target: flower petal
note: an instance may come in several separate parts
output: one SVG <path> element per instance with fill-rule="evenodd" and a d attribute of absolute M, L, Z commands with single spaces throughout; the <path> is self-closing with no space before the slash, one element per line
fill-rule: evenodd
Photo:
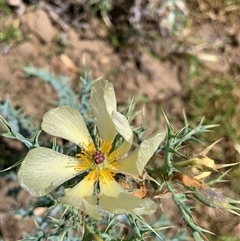
<path fill-rule="evenodd" d="M 118 133 L 128 142 L 131 144 L 132 144 L 133 136 L 131 128 L 128 121 L 126 117 L 120 113 L 116 111 L 113 111 L 112 114 L 112 120 Z"/>
<path fill-rule="evenodd" d="M 126 141 L 125 141 L 116 149 L 115 150 L 117 153 L 118 157 L 120 157 L 127 153 L 131 147 L 132 145 L 133 144 Z"/>
<path fill-rule="evenodd" d="M 97 220 L 101 220 L 103 218 L 99 215 L 98 208 L 94 199 L 93 193 L 94 191 L 94 186 L 95 180 L 88 179 L 87 175 L 83 180 L 74 187 L 70 189 L 65 189 L 65 196 L 61 198 L 61 201 L 66 204 L 70 205 L 81 210 L 87 214 L 88 214 Z"/>
<path fill-rule="evenodd" d="M 115 138 L 116 130 L 111 118 L 111 114 L 113 110 L 116 110 L 117 106 L 115 94 L 114 89 L 111 83 L 106 80 L 98 80 L 93 87 L 91 94 L 90 101 L 91 105 L 99 132 L 100 135 L 103 140 L 112 140 Z"/>
<path fill-rule="evenodd" d="M 140 199 L 134 196 L 123 189 L 120 186 L 116 181 L 105 181 L 103 182 L 100 178 L 100 191 L 99 206 L 103 209 L 115 214 L 130 213 L 140 215 L 147 214 L 151 214 L 155 212 L 157 208 L 157 207 L 156 203 L 150 200 L 146 199 Z"/>
<path fill-rule="evenodd" d="M 157 149 L 159 145 L 163 140 L 165 136 L 165 132 L 158 132 L 153 136 L 146 140 L 141 143 L 131 154 L 124 158 L 119 160 L 117 163 L 118 165 L 116 171 L 119 172 L 127 173 L 135 175 L 142 175 L 143 170 L 145 166 L 154 153 Z"/>
<path fill-rule="evenodd" d="M 91 141 L 92 143 L 92 139 L 85 124 L 84 120 L 82 116 L 79 111 L 70 107 L 66 106 L 62 106 L 57 108 L 56 108 L 49 111 L 44 115 L 42 125 L 42 129 L 48 133 L 54 136 L 63 138 L 64 139 L 68 140 L 80 146 L 85 143 L 86 147 Z"/>
<path fill-rule="evenodd" d="M 75 169 L 79 162 L 78 162 L 77 158 L 68 156 L 57 152 L 53 150 L 43 147 L 39 147 L 29 151 L 27 155 L 23 161 L 20 169 L 18 173 L 18 179 L 22 187 L 28 191 L 31 195 L 36 196 L 43 196 L 52 191 L 60 185 L 66 181 L 70 179 L 79 174 Z"/>

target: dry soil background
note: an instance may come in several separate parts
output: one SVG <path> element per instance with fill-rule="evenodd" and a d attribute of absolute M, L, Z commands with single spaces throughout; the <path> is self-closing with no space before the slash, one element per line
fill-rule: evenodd
<path fill-rule="evenodd" d="M 178 119 L 184 107 L 182 100 L 182 91 L 184 84 L 181 77 L 184 71 L 185 63 L 180 60 L 177 65 L 174 58 L 161 62 L 146 51 L 139 51 L 138 58 L 128 53 L 127 57 L 116 51 L 108 40 L 108 30 L 97 17 L 90 19 L 87 27 L 80 30 L 68 25 L 57 16 L 52 16 L 50 11 L 45 7 L 27 6 L 23 14 L 17 20 L 14 15 L 5 22 L 3 26 L 13 23 L 17 25 L 28 39 L 15 44 L 7 51 L 2 46 L 1 65 L 0 102 L 9 96 L 14 106 L 22 106 L 26 115 L 34 116 L 36 123 L 39 124 L 44 113 L 52 107 L 57 95 L 49 85 L 36 79 L 27 80 L 23 71 L 24 66 L 30 63 L 39 68 L 46 68 L 52 73 L 59 75 L 66 75 L 71 77 L 71 84 L 76 91 L 80 92 L 78 85 L 79 77 L 82 73 L 83 62 L 85 62 L 93 80 L 100 77 L 112 81 L 115 87 L 118 103 L 125 104 L 132 96 L 145 96 L 150 100 L 146 110 L 148 125 L 154 129 L 157 112 L 160 105 L 175 122 L 175 126 L 179 126 Z M 1 225 L 0 233 L 4 241 L 14 241 L 20 238 L 23 231 L 31 232 L 37 228 L 30 218 L 19 220 L 19 216 L 10 213 L 18 207 L 27 207 L 28 201 L 34 199 L 22 189 L 17 197 L 6 197 L 7 189 L 19 186 L 17 181 L 10 181 L 6 179 L 0 179 L 0 221 Z M 240 238 L 240 228 L 239 219 L 227 213 L 222 214 L 221 223 L 219 220 L 218 213 L 209 209 L 205 209 L 212 219 L 218 222 L 218 231 L 222 229 L 223 234 L 233 232 L 235 236 Z M 201 36 L 206 39 L 214 39 L 221 38 L 213 33 L 211 25 L 203 23 L 200 28 L 191 29 L 192 34 Z M 222 56 L 221 61 L 211 67 L 216 70 L 228 67 L 229 62 L 225 63 L 225 56 Z M 15 143 L 8 145 L 18 151 L 24 156 L 22 146 Z M 239 44 L 231 58 L 240 59 Z M 239 26 L 231 34 L 240 42 L 240 38 L 238 34 Z M 64 42 L 64 51 L 60 51 L 59 41 Z M 35 210 L 40 216 L 44 210 Z M 174 211 L 169 216 L 174 219 Z M 229 220 L 225 226 L 225 220 Z M 214 48 L 210 51 L 215 52 Z"/>

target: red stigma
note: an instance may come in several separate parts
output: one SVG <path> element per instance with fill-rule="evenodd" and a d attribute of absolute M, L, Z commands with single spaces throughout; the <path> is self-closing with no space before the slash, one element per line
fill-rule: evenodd
<path fill-rule="evenodd" d="M 100 151 L 96 151 L 92 156 L 95 163 L 98 164 L 102 164 L 100 163 L 104 162 L 105 158 L 104 154 Z"/>

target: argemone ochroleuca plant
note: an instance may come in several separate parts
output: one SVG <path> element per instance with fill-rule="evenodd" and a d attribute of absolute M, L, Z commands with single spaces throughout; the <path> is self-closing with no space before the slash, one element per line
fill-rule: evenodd
<path fill-rule="evenodd" d="M 66 155 L 45 147 L 38 147 L 29 151 L 22 163 L 18 176 L 19 181 L 21 186 L 34 196 L 43 196 L 49 193 L 66 181 L 76 176 L 85 172 L 85 177 L 74 187 L 65 189 L 64 195 L 61 199 L 62 202 L 81 210 L 96 219 L 101 219 L 99 212 L 98 206 L 102 209 L 115 214 L 129 213 L 138 215 L 155 213 L 157 206 L 151 199 L 140 199 L 121 187 L 116 181 L 114 177 L 117 173 L 123 173 L 124 175 L 141 176 L 145 166 L 156 150 L 164 138 L 165 132 L 158 132 L 148 139 L 144 141 L 133 151 L 128 154 L 133 142 L 133 134 L 126 117 L 117 111 L 117 106 L 115 94 L 112 84 L 107 81 L 97 81 L 92 90 L 90 100 L 98 131 L 98 136 L 94 138 L 91 137 L 82 116 L 78 110 L 66 106 L 62 106 L 51 110 L 44 115 L 42 125 L 42 129 L 53 136 L 60 137 L 74 143 L 79 146 L 81 151 L 74 157 Z M 123 141 L 119 144 L 116 140 L 117 135 L 122 137 Z M 96 185 L 99 184 L 99 192 L 96 194 Z"/>

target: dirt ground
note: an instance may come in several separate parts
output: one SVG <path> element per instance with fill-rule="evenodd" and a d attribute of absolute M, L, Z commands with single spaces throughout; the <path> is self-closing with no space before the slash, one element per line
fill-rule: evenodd
<path fill-rule="evenodd" d="M 11 24 L 16 25 L 22 32 L 24 37 L 20 41 L 8 46 L 4 42 L 1 46 L 2 53 L 1 57 L 0 80 L 0 102 L 9 96 L 14 106 L 22 107 L 26 115 L 33 116 L 36 123 L 40 125 L 43 114 L 54 106 L 53 102 L 57 96 L 51 86 L 36 79 L 26 79 L 23 70 L 24 66 L 31 64 L 37 68 L 46 68 L 53 74 L 70 76 L 72 86 L 78 92 L 82 91 L 78 88 L 79 78 L 83 72 L 82 63 L 86 63 L 92 79 L 99 78 L 108 79 L 114 84 L 119 105 L 126 104 L 127 100 L 135 96 L 136 98 L 143 96 L 149 101 L 146 110 L 147 122 L 152 132 L 158 124 L 161 128 L 164 123 L 156 123 L 159 107 L 163 108 L 176 128 L 181 127 L 179 116 L 181 117 L 184 106 L 182 93 L 185 84 L 184 75 L 188 65 L 180 56 L 181 49 L 177 54 L 172 54 L 164 61 L 160 61 L 144 48 L 144 43 L 140 42 L 138 48 L 133 51 L 129 50 L 122 52 L 113 47 L 108 38 L 109 28 L 104 25 L 101 18 L 96 17 L 90 18 L 87 26 L 77 29 L 63 21 L 58 16 L 54 16 L 48 8 L 27 5 L 24 13 L 18 18 L 13 14 L 2 23 L 3 28 Z M 190 43 L 199 37 L 209 44 L 206 48 L 198 49 L 186 46 L 183 48 L 190 48 L 191 52 L 202 58 L 204 64 L 215 71 L 227 71 L 232 68 L 233 64 L 240 60 L 240 25 L 236 23 L 230 27 L 224 23 L 224 13 L 222 13 L 222 24 L 224 31 L 216 31 L 216 27 L 204 20 L 192 28 L 186 33 Z M 14 187 L 19 188 L 18 182 L 2 178 L 0 182 L 0 233 L 4 241 L 14 241 L 20 238 L 23 232 L 32 233 L 36 228 L 35 223 L 29 218 L 20 221 L 19 215 L 10 213 L 18 207 L 27 207 L 28 201 L 34 199 L 25 190 L 21 190 L 16 198 L 6 196 L 8 190 Z M 216 222 L 216 229 L 211 231 L 224 235 L 230 232 L 240 239 L 240 219 L 226 213 L 204 208 L 205 212 L 212 218 L 211 224 Z M 216 46 L 216 40 L 228 42 L 225 53 L 221 53 Z M 14 142 L 3 148 L 15 148 L 20 155 L 24 155 L 23 147 Z M 163 55 L 168 56 L 168 48 L 156 46 Z M 217 56 L 219 61 L 215 62 L 209 61 L 209 57 Z M 174 212 L 170 212 L 169 216 L 174 219 Z M 216 17 L 217 13 L 212 12 L 212 18 Z M 208 223 L 202 224 L 208 229 Z M 40 215 L 43 210 L 36 210 Z M 236 72 L 236 80 L 240 75 Z M 202 205 L 197 211 L 201 212 Z M 222 221 L 218 220 L 220 214 Z M 225 226 L 225 220 L 229 220 Z M 140 125 L 140 121 L 135 125 Z M 229 42 L 231 39 L 234 43 Z"/>

